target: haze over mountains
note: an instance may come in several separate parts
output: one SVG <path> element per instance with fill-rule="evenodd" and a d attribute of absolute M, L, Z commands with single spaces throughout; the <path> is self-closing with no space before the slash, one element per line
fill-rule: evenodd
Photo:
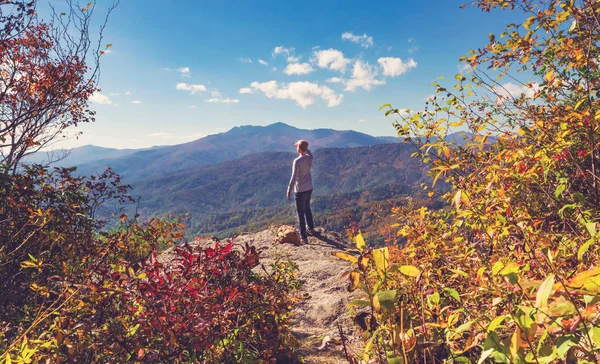
<path fill-rule="evenodd" d="M 188 168 L 216 164 L 224 161 L 237 159 L 250 154 L 272 151 L 294 151 L 293 143 L 299 139 L 306 139 L 311 142 L 310 149 L 355 147 L 391 143 L 393 137 L 376 137 L 350 130 L 342 131 L 327 129 L 306 130 L 293 127 L 283 123 L 277 123 L 266 126 L 238 126 L 224 133 L 215 134 L 187 143 L 140 150 L 120 150 L 90 146 L 75 148 L 70 157 L 58 163 L 63 166 L 78 165 L 80 174 L 90 174 L 108 167 L 119 173 L 128 181 L 136 180 Z"/>

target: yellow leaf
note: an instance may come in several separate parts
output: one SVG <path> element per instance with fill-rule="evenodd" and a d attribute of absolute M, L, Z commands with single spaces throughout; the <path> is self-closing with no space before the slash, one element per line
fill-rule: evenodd
<path fill-rule="evenodd" d="M 400 273 L 401 273 L 408 276 L 414 277 L 418 277 L 421 272 L 417 267 L 410 265 L 403 265 L 405 266 L 400 266 L 399 269 Z"/>
<path fill-rule="evenodd" d="M 336 251 L 338 252 L 332 252 L 332 255 L 338 258 L 349 261 L 353 263 L 357 263 L 358 262 L 358 258 L 348 253 L 340 251 Z"/>
<path fill-rule="evenodd" d="M 360 272 L 355 270 L 350 273 L 349 278 L 349 284 L 347 290 L 350 292 L 352 292 L 358 288 L 360 284 Z"/>
<path fill-rule="evenodd" d="M 540 286 L 537 293 L 536 298 L 536 302 L 535 307 L 538 308 L 544 312 L 546 312 L 548 308 L 548 300 L 552 291 L 552 287 L 554 283 L 555 279 L 554 274 L 550 274 L 543 282 Z"/>
<path fill-rule="evenodd" d="M 365 249 L 364 248 L 366 245 L 361 233 L 359 232 L 354 238 L 357 249 L 361 252 Z"/>
<path fill-rule="evenodd" d="M 360 269 L 364 272 L 367 270 L 369 263 L 369 255 L 361 255 L 358 259 L 358 265 Z"/>
<path fill-rule="evenodd" d="M 379 300 L 378 295 L 374 295 L 372 301 L 372 305 L 375 312 L 380 312 L 381 308 L 381 306 Z"/>
<path fill-rule="evenodd" d="M 464 205 L 468 205 L 470 201 L 468 196 L 467 193 L 461 193 L 461 199 Z"/>
<path fill-rule="evenodd" d="M 521 346 L 522 341 L 520 333 L 520 330 L 517 326 L 511 338 L 510 345 L 510 350 L 511 358 L 514 360 L 517 356 L 518 358 L 518 352 Z"/>
<path fill-rule="evenodd" d="M 575 288 L 582 288 L 594 292 L 600 292 L 600 266 L 597 267 L 578 274 L 572 278 L 568 282 L 568 286 Z"/>
<path fill-rule="evenodd" d="M 382 248 L 373 250 L 373 260 L 375 264 L 377 272 L 382 277 L 389 268 L 389 252 L 387 247 Z"/>
<path fill-rule="evenodd" d="M 448 159 L 450 156 L 450 149 L 447 147 L 443 147 L 442 149 L 444 156 Z"/>

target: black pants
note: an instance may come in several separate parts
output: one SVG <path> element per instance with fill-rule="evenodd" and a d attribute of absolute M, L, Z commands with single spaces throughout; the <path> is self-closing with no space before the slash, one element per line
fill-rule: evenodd
<path fill-rule="evenodd" d="M 312 189 L 307 191 L 306 191 L 295 194 L 295 200 L 300 228 L 301 237 L 306 240 L 307 234 L 306 224 L 308 224 L 308 228 L 312 230 L 314 229 L 314 225 L 312 213 L 310 207 L 310 202 L 312 193 Z"/>

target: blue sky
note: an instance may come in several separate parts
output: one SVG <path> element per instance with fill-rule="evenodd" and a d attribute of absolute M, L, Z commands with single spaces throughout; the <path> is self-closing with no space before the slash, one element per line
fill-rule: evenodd
<path fill-rule="evenodd" d="M 428 85 L 439 76 L 451 77 L 460 69 L 458 58 L 471 49 L 485 45 L 490 32 L 500 33 L 506 24 L 520 20 L 517 13 L 505 12 L 484 13 L 473 7 L 458 9 L 464 0 L 398 1 L 260 1 L 123 0 L 110 19 L 105 34 L 106 43 L 112 43 L 111 52 L 102 57 L 101 93 L 92 98 L 92 108 L 97 111 L 96 123 L 78 127 L 84 134 L 64 145 L 75 146 L 90 144 L 118 148 L 135 148 L 187 142 L 211 134 L 225 131 L 237 125 L 266 125 L 276 122 L 284 122 L 300 128 L 352 129 L 374 135 L 395 135 L 391 120 L 377 110 L 382 103 L 390 103 L 399 108 L 420 109 L 434 90 Z"/>

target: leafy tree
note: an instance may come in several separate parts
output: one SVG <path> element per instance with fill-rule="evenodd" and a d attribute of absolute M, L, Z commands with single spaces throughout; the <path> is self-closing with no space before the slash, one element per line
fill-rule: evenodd
<path fill-rule="evenodd" d="M 40 20 L 36 11 L 36 1 L 18 0 L 14 1 L 0 1 L 0 18 L 4 27 L 0 32 L 0 162 L 4 173 L 15 172 L 24 157 L 46 147 L 60 136 L 67 127 L 94 120 L 94 112 L 88 108 L 88 100 L 97 89 L 99 74 L 99 58 L 103 52 L 100 48 L 105 21 L 100 31 L 98 44 L 94 47 L 90 38 L 90 24 L 93 18 L 95 3 L 89 3 L 84 8 L 69 0 L 64 2 L 68 10 L 59 14 L 53 10 L 49 21 Z M 118 1 L 110 5 L 107 16 L 116 6 Z"/>

